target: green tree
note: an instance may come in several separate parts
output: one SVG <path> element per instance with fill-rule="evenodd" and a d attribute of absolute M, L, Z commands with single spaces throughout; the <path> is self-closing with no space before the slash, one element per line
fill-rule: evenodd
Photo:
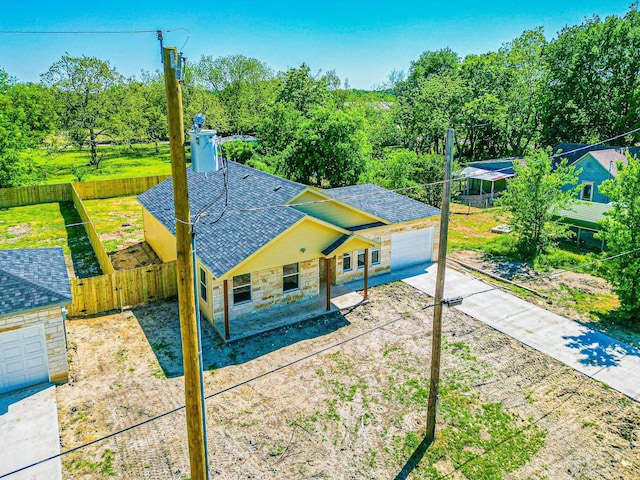
<path fill-rule="evenodd" d="M 0 68 L 0 188 L 13 187 L 33 183 L 38 176 L 38 169 L 29 159 L 19 154 L 29 145 L 28 127 L 25 113 L 23 109 L 14 107 L 10 93 L 16 82 Z"/>
<path fill-rule="evenodd" d="M 252 143 L 239 140 L 235 140 L 231 141 L 228 141 L 222 144 L 222 148 L 225 158 L 235 161 L 242 164 L 245 164 L 253 158 L 255 151 Z"/>
<path fill-rule="evenodd" d="M 640 187 L 640 160 L 634 157 L 630 157 L 626 166 L 619 165 L 617 178 L 605 181 L 599 189 L 614 202 L 613 208 L 605 214 L 601 234 L 607 243 L 609 254 L 614 256 L 626 252 L 640 249 Z M 638 320 L 640 316 L 640 253 L 636 251 L 630 254 L 615 258 L 607 262 L 604 271 L 620 301 L 620 313 L 623 320 Z"/>
<path fill-rule="evenodd" d="M 440 205 L 442 197 L 442 184 L 421 186 L 443 181 L 444 175 L 444 156 L 435 154 L 417 154 L 413 151 L 401 149 L 392 151 L 382 159 L 373 159 L 367 163 L 367 168 L 360 179 L 360 183 L 373 183 L 387 189 L 395 189 L 413 187 L 401 193 L 434 206 Z M 454 191 L 458 187 L 454 184 Z"/>
<path fill-rule="evenodd" d="M 272 96 L 273 87 L 270 81 L 273 77 L 273 72 L 266 64 L 256 59 L 237 54 L 223 57 L 214 58 L 210 56 L 202 56 L 193 69 L 193 75 L 196 84 L 203 86 L 218 96 L 229 120 L 229 132 L 234 134 L 255 133 L 261 115 L 266 105 Z"/>
<path fill-rule="evenodd" d="M 10 101 L 15 108 L 20 108 L 25 114 L 24 124 L 26 128 L 25 133 L 27 137 L 29 146 L 34 147 L 39 145 L 47 136 L 56 132 L 59 115 L 59 111 L 53 90 L 41 84 L 31 83 L 17 83 L 9 90 L 8 94 Z"/>
<path fill-rule="evenodd" d="M 370 155 L 370 148 L 363 127 L 364 118 L 351 111 L 322 107 L 317 107 L 310 112 L 310 117 L 302 119 L 295 133 L 294 142 L 287 147 L 283 155 L 283 161 L 279 168 L 281 173 L 288 178 L 302 183 L 325 187 L 335 187 L 355 184 L 364 170 L 366 162 Z"/>
<path fill-rule="evenodd" d="M 543 51 L 548 75 L 545 83 L 544 104 L 544 139 L 550 145 L 561 141 L 590 142 L 614 136 L 637 127 L 637 112 L 640 106 L 640 18 L 636 5 L 623 17 L 611 16 L 602 21 L 597 15 L 578 26 L 565 27 L 556 38 Z M 612 144 L 625 145 L 640 141 L 640 134 L 636 133 L 631 136 L 614 140 Z"/>
<path fill-rule="evenodd" d="M 298 68 L 293 68 L 284 73 L 281 77 L 279 86 L 276 97 L 276 101 L 288 104 L 303 114 L 307 114 L 316 106 L 325 104 L 330 97 L 329 92 L 329 88 L 331 83 L 334 78 L 334 71 L 329 77 L 323 76 L 312 76 L 309 66 L 304 63 Z"/>
<path fill-rule="evenodd" d="M 577 192 L 576 188 L 567 190 L 563 187 L 577 184 L 577 176 L 574 167 L 567 166 L 566 160 L 552 168 L 552 162 L 547 153 L 539 152 L 534 155 L 526 158 L 526 164 L 514 163 L 515 176 L 508 181 L 506 192 L 495 203 L 505 207 L 512 215 L 511 223 L 516 237 L 516 248 L 519 255 L 524 259 L 533 261 L 549 247 L 553 244 L 554 240 L 563 235 L 565 228 L 552 221 L 553 216 L 561 209 L 569 205 Z"/>
<path fill-rule="evenodd" d="M 115 132 L 114 125 L 118 123 L 114 121 L 121 110 L 121 95 L 117 95 L 117 87 L 122 83 L 122 78 L 108 62 L 94 57 L 71 57 L 65 54 L 58 62 L 54 63 L 42 77 L 44 83 L 56 89 L 64 110 L 61 119 L 64 130 L 72 142 L 80 148 L 88 146 L 90 153 L 90 165 L 98 167 L 100 162 L 97 150 L 98 141 L 100 136 L 113 136 Z"/>

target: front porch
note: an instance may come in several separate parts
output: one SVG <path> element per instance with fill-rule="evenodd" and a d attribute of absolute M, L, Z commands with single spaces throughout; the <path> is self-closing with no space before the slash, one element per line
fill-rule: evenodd
<path fill-rule="evenodd" d="M 227 342 L 232 342 L 286 326 L 337 312 L 343 309 L 355 306 L 365 301 L 363 295 L 344 285 L 331 285 L 329 308 L 327 310 L 327 294 L 326 285 L 321 284 L 318 296 L 310 299 L 289 304 L 283 304 L 271 307 L 266 310 L 252 312 L 242 317 L 228 320 L 228 338 L 225 339 L 225 323 L 223 317 L 217 316 L 213 326 L 220 338 Z M 203 322 L 208 320 L 203 317 Z"/>

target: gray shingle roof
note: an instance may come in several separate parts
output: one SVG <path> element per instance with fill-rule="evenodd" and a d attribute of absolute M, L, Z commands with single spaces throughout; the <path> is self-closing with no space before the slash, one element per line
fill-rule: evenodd
<path fill-rule="evenodd" d="M 4 315 L 54 305 L 62 305 L 71 303 L 72 297 L 62 248 L 43 248 L 41 249 L 26 249 L 0 250 L 0 283 L 3 287 L 0 291 L 0 315 Z"/>
<path fill-rule="evenodd" d="M 223 170 L 207 173 L 187 171 L 191 215 L 193 219 L 199 211 L 206 213 L 196 223 L 196 255 L 218 278 L 307 215 L 293 207 L 261 208 L 286 203 L 306 188 L 306 186 L 230 161 L 227 170 L 229 196 L 227 209 L 221 218 L 225 203 Z M 439 215 L 441 210 L 373 185 L 358 185 L 356 186 L 324 190 L 327 194 L 390 222 L 396 223 Z M 172 181 L 169 179 L 138 196 L 139 201 L 175 236 L 175 224 Z"/>
<path fill-rule="evenodd" d="M 188 169 L 188 182 L 191 214 L 193 218 L 201 210 L 207 214 L 200 218 L 195 228 L 197 255 L 215 276 L 219 277 L 303 218 L 305 214 L 291 207 L 259 209 L 266 206 L 283 204 L 305 189 L 305 186 L 229 161 L 228 166 L 228 206 L 224 215 L 216 222 L 222 212 L 225 204 L 223 171 L 195 173 Z M 172 183 L 169 179 L 137 197 L 139 201 L 175 236 L 175 224 Z"/>
<path fill-rule="evenodd" d="M 591 155 L 600 165 L 614 177 L 617 177 L 618 169 L 618 162 L 622 163 L 625 167 L 628 163 L 627 156 L 613 149 L 609 149 L 607 150 L 602 150 L 589 152 L 579 159 L 576 163 L 576 165 L 584 159 L 587 155 Z"/>
<path fill-rule="evenodd" d="M 393 223 L 398 223 L 440 215 L 439 209 L 407 197 L 371 184 L 366 184 L 323 190 L 323 192 L 335 198 Z"/>

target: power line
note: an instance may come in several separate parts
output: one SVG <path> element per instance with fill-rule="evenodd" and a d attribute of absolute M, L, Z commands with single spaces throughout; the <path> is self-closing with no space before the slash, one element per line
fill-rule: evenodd
<path fill-rule="evenodd" d="M 394 319 L 326 347 L 284 364 L 249 378 L 211 394 L 206 396 L 205 400 L 218 396 L 272 374 L 307 360 L 330 350 L 348 343 L 369 334 L 387 327 L 402 320 L 406 320 L 406 316 L 402 315 Z M 86 443 L 77 446 L 7 473 L 0 475 L 0 479 L 5 478 L 33 467 L 61 457 L 79 450 L 122 434 L 160 419 L 177 412 L 185 409 L 185 404 L 135 424 Z M 419 307 L 409 312 L 411 314 L 426 310 L 435 306 L 431 303 L 430 305 Z"/>
<path fill-rule="evenodd" d="M 204 397 L 206 400 L 220 395 L 302 362 L 340 346 L 344 345 L 374 332 L 385 328 L 407 318 L 406 313 L 401 316 L 364 331 L 304 356 L 249 378 Z M 132 430 L 160 419 L 184 409 L 183 405 L 162 413 L 138 423 L 62 452 L 0 476 L 1 479 L 28 469 L 51 460 L 58 458 Z M 435 307 L 435 302 L 412 310 L 407 313 L 412 314 Z M 606 261 L 639 251 L 639 248 L 600 260 Z M 462 298 L 468 298 L 472 296 L 500 289 L 500 287 L 494 287 L 486 290 L 469 294 Z M 479 321 L 480 325 L 475 329 L 476 331 L 485 327 L 494 328 Z M 599 261 L 594 261 L 576 267 L 577 270 L 583 268 Z M 532 277 L 533 278 L 518 283 L 521 285 L 542 277 Z M 572 270 L 564 270 L 549 275 L 564 273 Z M 548 415 L 548 413 L 536 420 L 538 421 Z M 602 367 L 597 373 L 609 367 Z M 515 315 L 510 315 L 507 319 Z"/>
<path fill-rule="evenodd" d="M 164 30 L 160 30 L 156 29 L 152 30 L 97 30 L 94 31 L 90 30 L 66 31 L 47 31 L 25 30 L 0 30 L 0 34 L 32 35 L 56 35 L 91 34 L 101 35 L 122 34 L 141 34 L 152 33 L 156 34 L 160 31 L 166 33 L 174 32 L 178 30 L 188 30 L 181 27 L 179 28 Z"/>

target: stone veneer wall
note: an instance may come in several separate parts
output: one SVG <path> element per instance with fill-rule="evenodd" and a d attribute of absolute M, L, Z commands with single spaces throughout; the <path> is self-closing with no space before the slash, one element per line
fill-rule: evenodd
<path fill-rule="evenodd" d="M 434 227 L 433 248 L 432 259 L 437 258 L 439 235 L 439 217 L 432 217 L 434 218 L 398 225 L 393 225 L 367 230 L 360 231 L 357 233 L 369 239 L 379 238 L 381 243 L 380 250 L 380 264 L 376 265 L 369 265 L 369 275 L 370 277 L 390 271 L 391 267 L 391 238 L 392 234 L 409 231 Z M 364 277 L 364 268 L 360 269 L 357 268 L 357 251 L 351 252 L 352 258 L 352 270 L 344 273 L 342 259 L 343 255 L 339 255 L 333 267 L 335 272 L 332 278 L 337 285 Z M 371 262 L 371 254 L 368 261 Z"/>
<path fill-rule="evenodd" d="M 289 304 L 314 297 L 319 295 L 319 259 L 299 263 L 299 289 L 283 293 L 282 286 L 283 266 L 275 267 L 251 273 L 252 300 L 238 305 L 233 305 L 233 296 L 232 279 L 229 279 L 228 294 L 229 316 L 231 320 L 243 317 L 251 313 L 265 310 L 277 304 Z M 212 305 L 210 302 L 207 308 L 201 308 L 202 313 L 211 321 L 224 322 L 223 282 L 215 282 L 211 287 L 211 293 Z"/>
<path fill-rule="evenodd" d="M 44 328 L 48 356 L 49 376 L 50 382 L 65 383 L 68 379 L 68 375 L 67 348 L 64 323 L 61 306 L 36 311 L 29 312 L 7 317 L 0 318 L 0 333 L 20 328 L 33 326 L 42 324 Z"/>

